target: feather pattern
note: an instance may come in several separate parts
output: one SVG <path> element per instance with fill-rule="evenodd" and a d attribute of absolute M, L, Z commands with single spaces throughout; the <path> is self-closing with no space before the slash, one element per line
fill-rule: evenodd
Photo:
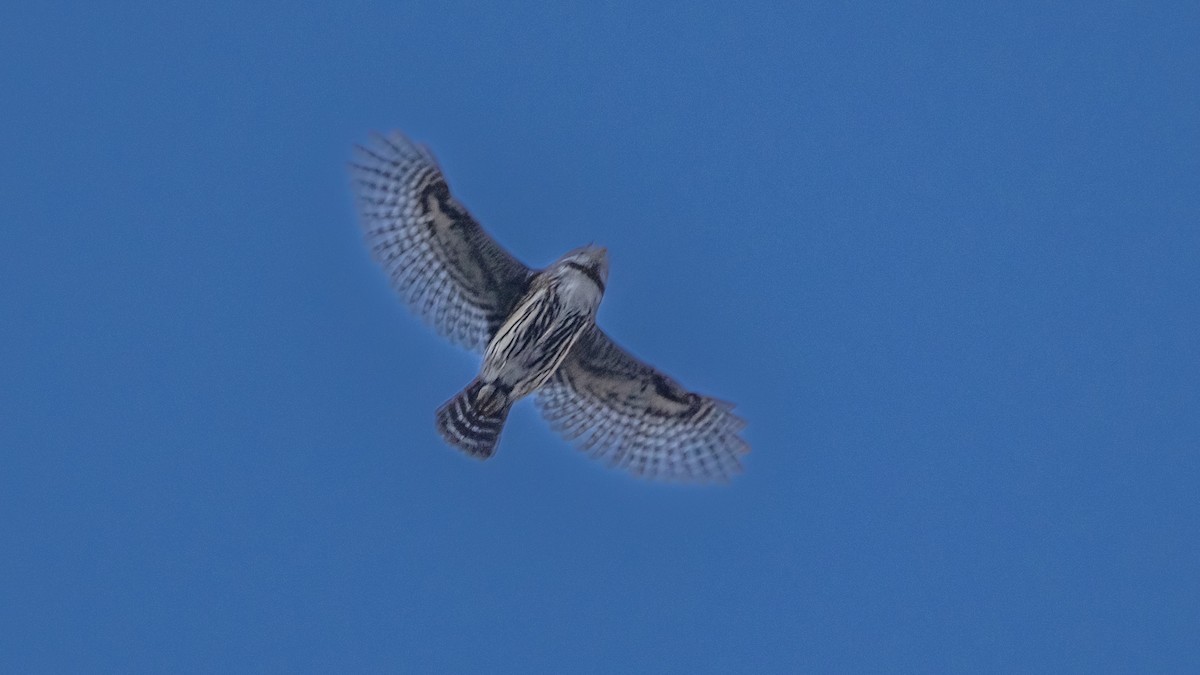
<path fill-rule="evenodd" d="M 358 158 L 351 166 L 364 232 L 372 253 L 391 278 L 394 287 L 414 312 L 452 341 L 480 354 L 527 290 L 534 272 L 497 244 L 451 194 L 441 170 L 430 151 L 395 132 L 388 136 L 377 136 L 371 144 L 357 147 Z"/>
<path fill-rule="evenodd" d="M 595 325 L 583 335 L 550 381 L 537 391 L 538 407 L 554 429 L 592 455 L 640 476 L 693 482 L 726 481 L 740 470 L 740 459 L 750 448 L 739 434 L 746 423 L 731 411 L 734 405 L 684 390 L 678 383 L 627 353 Z"/>

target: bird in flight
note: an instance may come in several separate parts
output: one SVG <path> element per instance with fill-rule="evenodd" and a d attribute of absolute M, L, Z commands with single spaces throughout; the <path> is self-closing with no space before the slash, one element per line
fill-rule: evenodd
<path fill-rule="evenodd" d="M 732 412 L 732 404 L 691 392 L 618 346 L 594 322 L 604 291 L 609 269 L 606 249 L 590 245 L 570 251 L 542 271 L 529 268 L 501 247 L 451 194 L 444 175 L 429 149 L 396 132 L 359 146 L 351 168 L 366 243 L 408 306 L 446 338 L 484 356 L 479 376 L 436 411 L 437 430 L 449 444 L 481 460 L 493 456 L 511 405 L 530 394 L 554 429 L 592 455 L 644 477 L 695 482 L 724 481 L 740 470 L 740 459 L 750 448 L 740 434 L 746 423 Z"/>

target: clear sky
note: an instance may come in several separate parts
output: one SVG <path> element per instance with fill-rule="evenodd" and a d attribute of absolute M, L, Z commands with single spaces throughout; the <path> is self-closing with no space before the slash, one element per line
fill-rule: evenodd
<path fill-rule="evenodd" d="M 427 670 L 493 672 L 1200 671 L 1200 12 L 1193 3 L 1118 2 L 876 3 L 458 3 L 10 2 L 0 13 L 0 663 L 3 671 Z M 432 146 L 460 198 L 503 244 L 532 266 L 592 240 L 609 248 L 612 270 L 599 321 L 623 344 L 693 388 L 738 403 L 752 448 L 744 474 L 727 487 L 692 488 L 641 482 L 592 462 L 552 434 L 528 401 L 515 408 L 496 458 L 480 464 L 442 445 L 432 412 L 471 378 L 478 360 L 439 339 L 401 306 L 361 243 L 346 169 L 352 143 L 395 127 Z"/>

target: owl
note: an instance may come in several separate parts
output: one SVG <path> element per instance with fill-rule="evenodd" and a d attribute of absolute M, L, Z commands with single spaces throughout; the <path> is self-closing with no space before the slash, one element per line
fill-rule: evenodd
<path fill-rule="evenodd" d="M 746 423 L 731 411 L 734 405 L 686 390 L 674 380 L 631 355 L 595 324 L 596 311 L 605 291 L 609 268 L 606 249 L 593 245 L 572 250 L 541 271 L 527 267 L 498 244 L 451 194 L 445 178 L 431 151 L 396 132 L 359 146 L 351 170 L 367 245 L 409 307 L 447 339 L 484 356 L 478 377 L 436 411 L 436 429 L 451 446 L 479 459 L 493 456 L 512 404 L 531 395 L 552 427 L 588 453 L 639 476 L 691 482 L 725 481 L 740 470 L 740 459 L 750 448 L 740 434 Z"/>

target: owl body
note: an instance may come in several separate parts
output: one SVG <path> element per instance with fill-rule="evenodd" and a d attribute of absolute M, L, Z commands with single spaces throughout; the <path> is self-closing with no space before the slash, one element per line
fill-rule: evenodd
<path fill-rule="evenodd" d="M 436 411 L 436 428 L 449 444 L 483 460 L 493 455 L 510 408 L 519 399 L 532 395 L 552 427 L 593 455 L 638 475 L 690 481 L 724 480 L 740 470 L 740 457 L 750 449 L 740 434 L 745 425 L 728 403 L 688 391 L 671 378 L 629 354 L 595 324 L 596 311 L 605 291 L 608 269 L 606 250 L 591 245 L 570 252 L 542 271 L 530 269 L 497 244 L 453 196 L 431 152 L 397 132 L 360 148 L 360 161 L 352 165 L 363 226 L 373 254 L 408 305 L 447 338 L 484 355 L 478 377 Z"/>
<path fill-rule="evenodd" d="M 607 270 L 606 250 L 595 247 L 587 247 L 571 252 L 533 279 L 527 292 L 488 344 L 479 376 L 461 392 L 441 407 L 436 414 L 437 428 L 446 441 L 470 454 L 485 457 L 494 453 L 507 412 L 513 403 L 542 387 L 554 374 L 584 331 L 594 325 L 596 311 L 602 298 Z"/>
<path fill-rule="evenodd" d="M 498 382 L 512 390 L 512 398 L 518 399 L 538 389 L 552 376 L 584 329 L 594 324 L 597 309 L 603 295 L 603 278 L 607 273 L 607 260 L 603 249 L 590 247 L 567 254 L 572 263 L 560 261 L 535 278 L 528 293 L 521 299 L 508 319 L 500 327 L 486 349 L 479 379 Z M 583 270 L 592 270 L 593 277 Z"/>

